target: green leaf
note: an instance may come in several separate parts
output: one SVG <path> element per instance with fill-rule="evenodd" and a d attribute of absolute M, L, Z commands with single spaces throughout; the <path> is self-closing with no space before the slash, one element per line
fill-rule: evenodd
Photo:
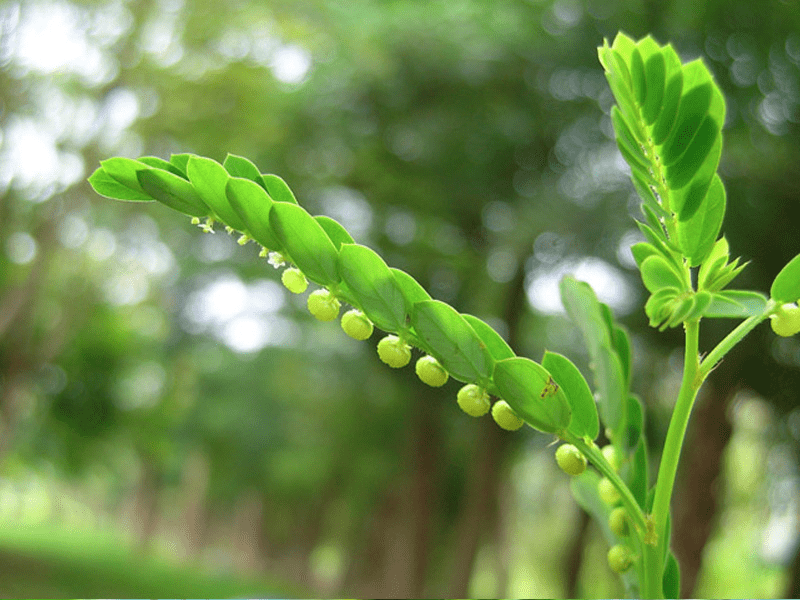
<path fill-rule="evenodd" d="M 680 189 L 674 189 L 671 194 L 671 207 L 680 220 L 686 220 L 692 217 L 702 206 L 718 167 L 722 149 L 722 135 L 716 137 L 713 148 L 689 183 Z"/>
<path fill-rule="evenodd" d="M 138 179 L 137 172 L 143 169 L 150 168 L 148 165 L 137 160 L 120 157 L 114 157 L 100 162 L 101 166 L 107 175 L 122 185 L 128 188 L 145 194 L 147 193 L 142 187 Z"/>
<path fill-rule="evenodd" d="M 580 475 L 571 478 L 570 486 L 573 497 L 582 508 L 593 517 L 594 521 L 601 530 L 609 546 L 619 542 L 616 537 L 611 531 L 609 525 L 609 516 L 611 509 L 599 496 L 598 487 L 602 475 L 593 469 L 588 469 Z"/>
<path fill-rule="evenodd" d="M 542 366 L 529 359 L 521 357 L 515 357 L 498 361 L 495 365 L 493 378 L 500 395 L 511 407 L 517 415 L 533 427 L 547 433 L 560 433 L 568 428 L 571 418 L 571 412 L 567 398 L 560 386 L 554 386 L 555 382 L 550 373 Z"/>
<path fill-rule="evenodd" d="M 495 361 L 501 360 L 515 356 L 515 354 L 505 340 L 501 337 L 499 333 L 481 319 L 469 314 L 461 314 L 464 318 L 473 329 L 486 346 L 490 354 Z"/>
<path fill-rule="evenodd" d="M 255 240 L 267 249 L 279 252 L 283 251 L 283 246 L 278 240 L 270 226 L 269 215 L 273 202 L 264 189 L 256 183 L 248 179 L 236 177 L 230 177 L 227 182 L 225 190 L 226 196 L 231 206 L 244 223 L 246 229 Z"/>
<path fill-rule="evenodd" d="M 275 202 L 285 202 L 294 204 L 298 204 L 296 199 L 290 188 L 282 178 L 277 175 L 271 174 L 264 174 L 262 177 L 268 193 Z"/>
<path fill-rule="evenodd" d="M 173 165 L 183 174 L 183 178 L 187 178 L 186 174 L 187 170 L 188 160 L 194 155 L 187 153 L 180 154 L 174 154 L 170 156 L 170 160 L 169 162 Z"/>
<path fill-rule="evenodd" d="M 647 492 L 648 474 L 648 468 L 647 445 L 645 440 L 642 437 L 640 442 L 636 447 L 633 460 L 630 479 L 629 488 L 637 502 L 643 510 L 645 505 Z"/>
<path fill-rule="evenodd" d="M 343 244 L 354 244 L 355 242 L 350 235 L 342 225 L 330 217 L 323 215 L 319 215 L 314 217 L 321 226 L 331 240 L 338 251 Z"/>
<path fill-rule="evenodd" d="M 258 168 L 247 158 L 231 154 L 228 154 L 222 165 L 232 177 L 247 179 L 259 185 L 266 191 L 266 186 Z"/>
<path fill-rule="evenodd" d="M 663 598 L 680 598 L 680 569 L 678 561 L 672 551 L 669 551 L 663 575 Z"/>
<path fill-rule="evenodd" d="M 230 176 L 223 166 L 212 159 L 193 155 L 188 161 L 187 172 L 189 179 L 203 202 L 209 206 L 218 219 L 235 230 L 246 232 L 247 230 L 244 222 L 228 201 L 226 193 L 226 186 Z"/>
<path fill-rule="evenodd" d="M 774 280 L 770 290 L 770 294 L 773 299 L 779 302 L 784 303 L 797 302 L 800 298 L 800 254 L 798 254 L 781 270 Z"/>
<path fill-rule="evenodd" d="M 712 294 L 712 299 L 704 314 L 705 317 L 716 318 L 745 318 L 762 314 L 766 307 L 767 301 L 766 297 L 762 294 L 758 292 L 739 290 L 727 290 L 718 292 Z"/>
<path fill-rule="evenodd" d="M 150 156 L 144 156 L 137 159 L 140 162 L 152 167 L 168 171 L 182 178 L 186 179 L 184 171 L 183 172 L 171 163 L 164 160 L 158 157 Z"/>
<path fill-rule="evenodd" d="M 141 187 L 156 200 L 175 210 L 194 217 L 205 217 L 210 216 L 210 209 L 203 202 L 190 182 L 183 178 L 166 171 L 152 168 L 145 168 L 137 172 L 137 177 Z"/>
<path fill-rule="evenodd" d="M 647 89 L 647 96 L 644 104 L 643 115 L 645 121 L 648 125 L 652 125 L 656 119 L 662 107 L 664 98 L 666 67 L 663 54 L 658 52 L 648 58 L 645 65 L 645 74 Z"/>
<path fill-rule="evenodd" d="M 684 255 L 689 259 L 689 267 L 695 267 L 702 264 L 713 248 L 724 218 L 726 203 L 726 195 L 724 186 L 719 176 L 715 175 L 711 185 L 703 202 L 702 209 L 698 210 L 690 219 L 678 221 L 678 240 Z"/>
<path fill-rule="evenodd" d="M 426 300 L 431 300 L 430 294 L 409 274 L 401 270 L 394 268 L 390 268 L 403 295 L 406 305 L 406 313 L 410 315 L 415 304 Z"/>
<path fill-rule="evenodd" d="M 632 358 L 630 340 L 626 330 L 621 326 L 614 324 L 612 328 L 612 342 L 620 361 L 622 367 L 624 380 L 626 383 L 626 388 L 630 387 L 632 376 Z"/>
<path fill-rule="evenodd" d="M 698 131 L 700 125 L 707 115 L 711 103 L 712 87 L 711 83 L 705 83 L 689 90 L 683 94 L 672 130 L 660 150 L 663 162 L 668 167 L 677 162 L 686 150 Z"/>
<path fill-rule="evenodd" d="M 380 256 L 369 248 L 355 244 L 343 244 L 338 254 L 339 277 L 343 280 L 358 302 L 362 311 L 379 328 L 388 332 L 397 333 L 406 329 L 406 306 L 402 292 L 389 268 Z"/>
<path fill-rule="evenodd" d="M 637 102 L 641 107 L 645 102 L 646 96 L 648 92 L 646 81 L 645 67 L 641 54 L 637 48 L 634 48 L 631 55 L 631 75 L 633 88 Z"/>
<path fill-rule="evenodd" d="M 641 265 L 641 274 L 645 287 L 652 293 L 664 288 L 684 289 L 684 285 L 680 276 L 672 265 L 662 255 L 655 255 L 646 258 Z"/>
<path fill-rule="evenodd" d="M 284 202 L 274 202 L 269 214 L 270 229 L 286 251 L 294 264 L 311 280 L 324 286 L 335 286 L 340 281 L 338 273 L 338 252 L 320 224 L 300 206 Z"/>
<path fill-rule="evenodd" d="M 137 185 L 136 189 L 131 188 L 121 183 L 107 174 L 103 167 L 98 167 L 88 179 L 96 193 L 110 199 L 135 202 L 148 202 L 153 201 L 153 198 L 141 190 L 141 186 Z"/>
<path fill-rule="evenodd" d="M 649 319 L 651 326 L 656 327 L 669 317 L 673 304 L 680 292 L 673 288 L 662 288 L 650 296 L 645 306 L 645 312 Z"/>
<path fill-rule="evenodd" d="M 683 73 L 679 71 L 669 78 L 664 93 L 664 102 L 661 111 L 652 128 L 652 136 L 653 142 L 657 145 L 661 145 L 672 130 L 681 100 L 683 85 Z"/>
<path fill-rule="evenodd" d="M 651 256 L 659 255 L 659 250 L 652 245 L 646 242 L 640 242 L 631 246 L 631 252 L 638 267 L 640 268 L 645 259 Z"/>
<path fill-rule="evenodd" d="M 682 156 L 673 164 L 668 166 L 666 170 L 667 181 L 671 188 L 680 189 L 687 185 L 700 170 L 705 160 L 711 153 L 718 139 L 721 135 L 721 128 L 712 117 L 706 116 L 701 123 L 691 141 Z M 714 162 L 718 164 L 718 156 Z M 716 164 L 713 170 L 716 171 Z"/>
<path fill-rule="evenodd" d="M 611 110 L 611 117 L 615 132 L 618 146 L 627 163 L 640 174 L 648 176 L 650 167 L 648 159 L 645 156 L 640 143 L 636 138 L 621 112 L 615 105 Z"/>
<path fill-rule="evenodd" d="M 582 332 L 590 356 L 598 397 L 598 406 L 603 423 L 615 434 L 620 433 L 625 421 L 627 388 L 622 366 L 611 338 L 612 333 L 609 328 L 600 303 L 590 286 L 584 282 L 580 282 L 570 277 L 564 277 L 560 286 L 562 303 L 573 322 Z"/>
<path fill-rule="evenodd" d="M 702 290 L 693 295 L 693 305 L 689 314 L 686 315 L 684 321 L 688 322 L 704 316 L 712 300 L 712 293 Z"/>
<path fill-rule="evenodd" d="M 579 370 L 569 359 L 560 354 L 546 351 L 543 357 L 542 365 L 553 377 L 556 382 L 564 392 L 571 408 L 572 415 L 568 430 L 577 436 L 594 440 L 599 434 L 599 421 L 596 403 L 594 397 L 588 384 Z"/>
<path fill-rule="evenodd" d="M 487 387 L 491 378 L 494 362 L 486 345 L 463 317 L 453 308 L 447 304 L 436 300 L 428 300 L 415 303 L 411 316 L 411 322 L 416 333 L 428 347 L 433 355 L 455 379 L 465 382 L 477 383 L 483 387 Z"/>

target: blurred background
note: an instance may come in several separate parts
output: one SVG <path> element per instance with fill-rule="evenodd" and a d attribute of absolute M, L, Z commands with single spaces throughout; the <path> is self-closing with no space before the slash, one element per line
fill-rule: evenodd
<path fill-rule="evenodd" d="M 353 342 L 335 324 L 315 323 L 252 244 L 240 248 L 224 231 L 208 236 L 162 205 L 116 203 L 96 196 L 85 181 L 102 158 L 193 152 L 222 161 L 230 151 L 284 177 L 309 212 L 330 215 L 441 299 L 492 323 L 519 353 L 539 360 L 545 348 L 570 355 L 586 373 L 586 355 L 558 300 L 557 283 L 566 272 L 588 281 L 630 331 L 635 349 L 635 390 L 649 406 L 647 427 L 655 469 L 680 378 L 682 332 L 649 330 L 642 307 L 646 297 L 628 247 L 641 238 L 631 219 L 641 214 L 607 116 L 612 102 L 595 49 L 619 30 L 673 44 L 685 60 L 702 56 L 725 93 L 728 106 L 721 171 L 729 196 L 724 227 L 733 255 L 752 262 L 733 285 L 766 291 L 779 268 L 800 251 L 800 4 L 795 0 L 624 0 L 383 1 L 29 0 L 0 3 L 0 596 L 274 595 L 386 597 L 614 597 L 623 591 L 606 565 L 604 540 L 571 499 L 567 477 L 554 466 L 552 439 L 527 428 L 512 434 L 462 413 L 455 404 L 456 382 L 436 391 L 379 363 L 372 342 Z M 762 325 L 713 372 L 696 405 L 673 504 L 673 544 L 682 564 L 683 594 L 695 597 L 799 597 L 800 338 L 778 338 Z M 734 324 L 704 321 L 702 348 L 709 350 Z"/>

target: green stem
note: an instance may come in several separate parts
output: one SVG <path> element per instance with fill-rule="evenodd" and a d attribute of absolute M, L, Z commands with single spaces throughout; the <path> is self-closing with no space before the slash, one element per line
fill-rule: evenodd
<path fill-rule="evenodd" d="M 656 552 L 648 552 L 654 559 L 650 565 L 649 589 L 645 590 L 645 595 L 649 597 L 660 597 L 663 593 L 661 586 L 663 567 L 664 546 L 667 542 L 667 525 L 671 498 L 683 442 L 692 408 L 703 379 L 698 377 L 699 365 L 698 345 L 699 341 L 699 320 L 685 322 L 685 334 L 686 338 L 683 375 L 680 390 L 670 423 L 661 459 L 655 491 L 651 515 L 658 538 L 658 548 Z"/>
<path fill-rule="evenodd" d="M 761 314 L 750 317 L 742 322 L 721 341 L 705 358 L 701 363 L 697 375 L 703 381 L 711 371 L 728 352 L 752 330 L 760 323 L 777 310 L 778 305 L 774 300 L 770 299 Z"/>
<path fill-rule="evenodd" d="M 644 538 L 647 533 L 647 522 L 644 514 L 628 487 L 622 480 L 612 466 L 605 458 L 599 448 L 593 443 L 588 443 L 583 439 L 566 432 L 564 439 L 578 448 L 587 458 L 604 476 L 608 478 L 619 492 L 621 496 L 623 504 L 636 525 L 636 530 L 641 532 L 640 537 Z"/>

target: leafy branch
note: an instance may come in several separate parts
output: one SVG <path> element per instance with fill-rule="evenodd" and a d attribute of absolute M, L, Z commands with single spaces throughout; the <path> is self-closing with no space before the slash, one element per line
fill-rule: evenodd
<path fill-rule="evenodd" d="M 275 267 L 287 267 L 280 278 L 292 293 L 305 293 L 309 280 L 320 287 L 308 295 L 308 310 L 321 321 L 336 320 L 344 303 L 353 307 L 342 315 L 341 328 L 354 339 L 367 340 L 377 328 L 388 334 L 376 344 L 380 359 L 394 369 L 408 365 L 415 347 L 423 353 L 414 367 L 422 382 L 439 387 L 451 377 L 464 384 L 456 396 L 460 407 L 473 417 L 491 413 L 501 428 L 516 430 L 524 424 L 567 441 L 557 452 L 558 463 L 572 475 L 573 495 L 599 522 L 609 542 L 609 564 L 621 574 L 630 595 L 677 597 L 679 586 L 679 566 L 669 547 L 669 505 L 686 428 L 698 390 L 713 368 L 751 329 L 768 318 L 779 336 L 800 333 L 800 255 L 791 261 L 775 279 L 768 298 L 759 292 L 725 289 L 746 265 L 730 259 L 728 242 L 720 234 L 726 206 L 726 191 L 717 171 L 722 150 L 722 129 L 725 118 L 725 98 L 700 59 L 684 64 L 670 45 L 660 46 L 649 36 L 637 42 L 620 33 L 611 45 L 606 41 L 598 53 L 617 104 L 611 111 L 618 147 L 631 169 L 632 181 L 641 198 L 644 221 L 637 223 L 646 241 L 633 245 L 632 252 L 650 296 L 644 308 L 652 326 L 662 329 L 684 325 L 686 337 L 682 383 L 670 424 L 655 486 L 651 488 L 643 402 L 631 392 L 632 356 L 629 336 L 588 285 L 566 276 L 559 287 L 565 309 L 582 334 L 589 354 L 594 387 L 567 357 L 546 351 L 540 363 L 517 355 L 489 324 L 433 298 L 410 274 L 388 266 L 376 252 L 356 242 L 343 226 L 329 217 L 309 215 L 280 176 L 263 173 L 248 159 L 229 154 L 223 163 L 191 154 L 172 155 L 168 161 L 155 157 L 107 159 L 88 179 L 100 196 L 132 202 L 156 201 L 187 215 L 207 233 L 219 222 L 243 244 L 254 241 Z M 703 317 L 745 319 L 701 361 L 699 342 L 700 322 Z M 602 421 L 609 444 L 601 449 L 596 445 Z M 587 458 L 598 471 L 586 470 Z"/>

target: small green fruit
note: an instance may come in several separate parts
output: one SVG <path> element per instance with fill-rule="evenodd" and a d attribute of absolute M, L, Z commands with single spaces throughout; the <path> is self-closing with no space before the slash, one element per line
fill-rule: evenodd
<path fill-rule="evenodd" d="M 777 335 L 784 337 L 790 337 L 800 332 L 800 307 L 793 304 L 783 304 L 777 314 L 771 316 L 770 323 L 773 330 Z"/>
<path fill-rule="evenodd" d="M 341 322 L 341 326 L 345 333 L 352 338 L 361 341 L 368 339 L 373 334 L 373 324 L 359 309 L 351 309 L 342 316 Z"/>
<path fill-rule="evenodd" d="M 492 416 L 497 424 L 503 429 L 510 431 L 516 431 L 524 425 L 524 421 L 516 415 L 511 407 L 504 400 L 500 400 L 492 406 Z"/>
<path fill-rule="evenodd" d="M 609 565 L 612 570 L 617 573 L 622 573 L 628 570 L 631 566 L 633 562 L 633 556 L 629 548 L 621 544 L 617 544 L 610 548 L 607 556 Z"/>
<path fill-rule="evenodd" d="M 598 484 L 598 492 L 599 496 L 604 503 L 610 506 L 617 504 L 621 500 L 621 496 L 619 492 L 612 482 L 606 477 L 602 477 Z"/>
<path fill-rule="evenodd" d="M 400 368 L 405 366 L 410 362 L 411 356 L 411 350 L 409 345 L 402 341 L 397 336 L 389 335 L 380 340 L 377 346 L 377 349 L 380 359 L 392 368 Z"/>
<path fill-rule="evenodd" d="M 427 355 L 422 357 L 416 362 L 415 369 L 416 373 L 421 381 L 432 387 L 441 387 L 448 381 L 449 375 L 442 365 L 432 356 Z"/>
<path fill-rule="evenodd" d="M 622 507 L 617 507 L 612 510 L 609 516 L 609 527 L 614 534 L 620 537 L 624 537 L 628 535 L 629 531 L 626 510 Z"/>
<path fill-rule="evenodd" d="M 563 444 L 556 449 L 555 457 L 560 468 L 570 475 L 575 476 L 579 475 L 585 471 L 587 464 L 587 458 L 582 454 L 578 448 L 571 444 Z"/>
<path fill-rule="evenodd" d="M 307 303 L 310 313 L 316 318 L 321 321 L 332 321 L 336 319 L 339 313 L 340 307 L 340 302 L 326 289 L 321 289 L 313 292 L 309 295 Z"/>
<path fill-rule="evenodd" d="M 301 294 L 308 288 L 308 282 L 303 274 L 299 269 L 292 267 L 287 269 L 282 273 L 281 280 L 284 286 L 291 292 L 295 294 Z"/>
<path fill-rule="evenodd" d="M 487 392 L 475 384 L 467 384 L 460 389 L 457 395 L 457 401 L 460 408 L 469 415 L 475 417 L 479 417 L 484 415 L 490 410 L 490 400 Z"/>
<path fill-rule="evenodd" d="M 614 470 L 618 472 L 621 465 L 621 458 L 619 453 L 614 446 L 609 444 L 602 448 L 602 453 L 605 458 L 613 468 Z"/>

